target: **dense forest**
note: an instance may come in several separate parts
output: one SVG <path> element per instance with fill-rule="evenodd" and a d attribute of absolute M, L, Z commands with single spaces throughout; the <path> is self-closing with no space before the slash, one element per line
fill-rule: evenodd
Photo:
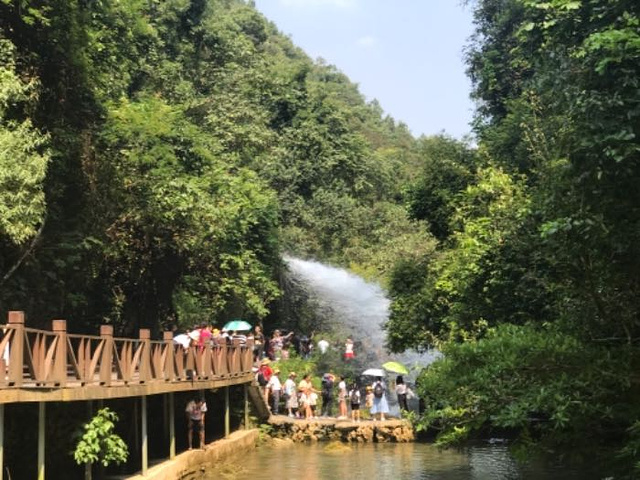
<path fill-rule="evenodd" d="M 419 425 L 438 432 L 441 444 L 455 443 L 491 429 L 513 432 L 522 447 L 572 447 L 575 452 L 614 446 L 614 458 L 628 474 L 640 459 L 640 309 L 640 89 L 640 3 L 630 0 L 471 0 L 476 31 L 465 54 L 477 107 L 474 143 L 441 136 L 414 138 L 404 124 L 389 117 L 376 101 L 367 102 L 354 83 L 333 66 L 309 58 L 246 0 L 0 0 L 0 311 L 25 310 L 30 326 L 47 325 L 52 318 L 68 318 L 70 332 L 95 331 L 100 323 L 112 323 L 121 335 L 146 326 L 156 333 L 174 323 L 184 326 L 205 320 L 220 323 L 234 315 L 268 324 L 281 290 L 284 252 L 331 262 L 388 286 L 393 308 L 386 327 L 390 351 L 437 348 L 445 355 L 421 374 L 419 388 L 428 408 Z"/>
<path fill-rule="evenodd" d="M 408 196 L 411 217 L 427 221 L 439 245 L 426 255 L 408 256 L 395 266 L 391 279 L 392 314 L 387 326 L 392 350 L 437 346 L 445 356 L 422 375 L 421 388 L 430 406 L 422 424 L 439 430 L 441 443 L 454 443 L 487 428 L 515 431 L 524 450 L 535 444 L 550 450 L 570 446 L 572 451 L 598 451 L 603 445 L 616 446 L 616 451 L 605 453 L 630 475 L 640 474 L 640 375 L 640 188 L 640 4 L 636 1 L 582 0 L 482 0 L 473 3 L 476 32 L 465 55 L 478 106 L 475 124 L 478 142 L 474 157 L 455 163 L 424 159 L 423 173 Z"/>
<path fill-rule="evenodd" d="M 123 333 L 147 326 L 155 331 L 177 320 L 183 327 L 201 321 L 223 321 L 232 315 L 260 321 L 280 294 L 281 251 L 344 263 L 372 278 L 384 278 L 396 258 L 429 246 L 429 233 L 408 215 L 402 204 L 402 190 L 420 162 L 421 153 L 406 126 L 386 116 L 376 102 L 367 103 L 354 84 L 333 66 L 311 60 L 248 3 L 228 0 L 114 1 L 18 1 L 1 1 L 0 176 L 0 304 L 3 310 L 24 309 L 31 324 L 57 317 L 67 318 L 73 330 L 95 330 L 98 323 L 110 323 Z"/>

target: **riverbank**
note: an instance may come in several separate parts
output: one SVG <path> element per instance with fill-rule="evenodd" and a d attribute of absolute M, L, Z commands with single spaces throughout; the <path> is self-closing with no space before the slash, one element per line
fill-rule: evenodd
<path fill-rule="evenodd" d="M 117 480 L 185 480 L 201 479 L 208 465 L 231 459 L 241 454 L 246 454 L 248 450 L 255 449 L 259 435 L 258 429 L 234 431 L 228 438 L 215 441 L 206 445 L 204 449 L 195 449 L 186 451 L 179 454 L 172 460 L 167 460 L 150 467 L 145 477 L 140 473 L 132 476 L 122 477 L 117 477 Z M 114 476 L 112 480 L 116 480 Z"/>
<path fill-rule="evenodd" d="M 403 443 L 415 441 L 415 433 L 413 427 L 409 421 L 401 419 L 389 419 L 382 421 L 363 420 L 359 422 L 354 422 L 350 420 L 339 420 L 332 417 L 309 420 L 292 418 L 282 415 L 272 415 L 267 422 L 270 428 L 270 436 L 277 438 L 287 438 L 297 443 L 323 441 L 334 441 L 368 443 Z"/>

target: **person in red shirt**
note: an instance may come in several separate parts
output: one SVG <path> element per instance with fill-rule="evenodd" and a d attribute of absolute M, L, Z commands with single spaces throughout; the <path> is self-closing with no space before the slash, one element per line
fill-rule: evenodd
<path fill-rule="evenodd" d="M 200 330 L 200 335 L 198 341 L 198 345 L 201 350 L 205 347 L 209 346 L 211 341 L 212 335 L 212 330 L 211 326 L 202 323 Z"/>
<path fill-rule="evenodd" d="M 354 343 L 352 339 L 348 337 L 345 343 L 345 352 L 344 357 L 346 361 L 350 360 L 354 358 Z"/>
<path fill-rule="evenodd" d="M 258 383 L 261 389 L 262 387 L 264 399 L 266 404 L 269 405 L 269 390 L 267 386 L 270 379 L 273 374 L 271 367 L 269 365 L 271 361 L 267 358 L 262 360 L 256 376 Z"/>

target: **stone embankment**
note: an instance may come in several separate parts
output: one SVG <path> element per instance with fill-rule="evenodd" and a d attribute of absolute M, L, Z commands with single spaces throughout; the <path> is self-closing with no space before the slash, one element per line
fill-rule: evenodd
<path fill-rule="evenodd" d="M 196 449 L 183 452 L 178 455 L 172 460 L 168 460 L 149 468 L 146 477 L 140 474 L 122 478 L 129 480 L 200 480 L 204 478 L 207 471 L 215 471 L 216 465 L 220 465 L 221 460 L 228 461 L 239 455 L 244 455 L 250 450 L 255 448 L 258 440 L 259 433 L 257 429 L 236 431 L 227 438 L 210 443 L 203 449 Z"/>
<path fill-rule="evenodd" d="M 403 420 L 392 419 L 381 421 L 362 420 L 361 422 L 354 422 L 346 420 L 339 420 L 332 418 L 322 418 L 311 420 L 294 419 L 284 416 L 271 416 L 268 421 L 272 430 L 271 435 L 276 438 L 287 438 L 297 442 L 333 441 L 354 442 L 377 442 L 381 443 L 396 442 L 410 442 L 415 440 L 414 430 L 410 422 Z"/>

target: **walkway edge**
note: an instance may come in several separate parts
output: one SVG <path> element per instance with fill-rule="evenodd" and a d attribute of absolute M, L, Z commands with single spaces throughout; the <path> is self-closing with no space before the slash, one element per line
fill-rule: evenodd
<path fill-rule="evenodd" d="M 127 477 L 120 477 L 124 480 L 175 480 L 185 478 L 191 478 L 200 473 L 205 464 L 210 464 L 223 459 L 227 460 L 235 455 L 246 454 L 249 449 L 254 449 L 257 444 L 259 433 L 258 429 L 240 430 L 233 433 L 227 438 L 207 444 L 205 449 L 196 449 L 180 453 L 172 460 L 165 461 L 149 468 L 145 477 L 140 474 Z"/>

